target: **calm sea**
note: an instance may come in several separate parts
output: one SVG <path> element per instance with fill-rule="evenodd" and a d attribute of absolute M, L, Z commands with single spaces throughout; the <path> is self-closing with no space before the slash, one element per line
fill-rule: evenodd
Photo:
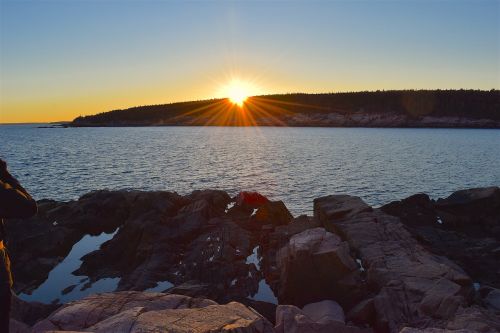
<path fill-rule="evenodd" d="M 60 200 L 75 199 L 87 192 L 99 189 L 161 189 L 186 194 L 196 189 L 216 188 L 226 190 L 232 195 L 242 190 L 258 191 L 271 198 L 283 200 L 294 215 L 312 212 L 312 199 L 328 194 L 343 193 L 358 195 L 372 205 L 379 205 L 420 192 L 425 192 L 436 198 L 446 196 L 458 189 L 482 186 L 500 185 L 500 130 L 444 129 L 290 128 L 154 127 L 130 128 L 37 128 L 38 124 L 17 126 L 0 126 L 0 156 L 8 161 L 10 168 L 36 199 L 49 198 Z M 81 288 L 86 281 L 84 276 L 75 276 L 70 273 L 80 266 L 82 256 L 96 249 L 114 234 L 103 234 L 96 236 L 86 236 L 74 245 L 67 257 L 50 272 L 48 279 L 30 295 L 20 294 L 21 299 L 49 303 L 56 299 L 65 302 L 80 298 L 91 293 L 115 290 L 120 279 L 102 279 L 94 283 L 90 289 Z M 276 303 L 276 297 L 263 279 L 257 293 L 251 298 Z M 162 281 L 150 291 L 161 291 L 173 285 L 168 281 Z M 61 290 L 73 284 L 79 285 L 68 294 L 63 294 Z M 255 252 L 246 260 L 258 264 Z"/>
<path fill-rule="evenodd" d="M 160 127 L 108 128 L 38 128 L 39 125 L 0 125 L 0 156 L 8 161 L 10 168 L 36 199 L 49 198 L 59 200 L 75 199 L 87 192 L 99 189 L 137 189 L 146 190 L 161 189 L 186 194 L 196 189 L 223 189 L 233 195 L 242 190 L 257 191 L 273 199 L 282 199 L 293 214 L 311 213 L 313 199 L 322 195 L 344 193 L 360 196 L 371 205 L 380 205 L 422 191 L 435 198 L 446 196 L 455 190 L 481 186 L 500 185 L 500 130 L 454 129 L 299 128 Z"/>

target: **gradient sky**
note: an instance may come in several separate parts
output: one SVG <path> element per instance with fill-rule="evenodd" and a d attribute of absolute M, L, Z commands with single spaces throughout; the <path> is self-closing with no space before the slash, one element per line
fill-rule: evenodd
<path fill-rule="evenodd" d="M 498 89 L 500 85 L 500 1 L 318 1 L 236 2 L 132 1 L 12 1 L 0 0 L 1 58 L 0 123 L 70 120 L 77 116 L 133 106 L 218 97 L 222 97 L 221 86 L 234 77 L 250 82 L 253 87 L 251 94 L 295 92 L 317 92 L 417 88 L 453 88 Z"/>

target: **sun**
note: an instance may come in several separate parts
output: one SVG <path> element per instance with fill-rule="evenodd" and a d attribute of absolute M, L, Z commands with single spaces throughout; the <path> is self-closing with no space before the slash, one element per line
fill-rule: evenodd
<path fill-rule="evenodd" d="M 223 95 L 228 98 L 230 102 L 240 107 L 242 107 L 249 96 L 252 90 L 249 84 L 243 81 L 236 79 L 232 79 L 223 89 Z"/>
<path fill-rule="evenodd" d="M 236 91 L 232 93 L 229 95 L 229 99 L 232 103 L 242 107 L 244 103 L 248 97 L 246 93 L 241 91 Z"/>

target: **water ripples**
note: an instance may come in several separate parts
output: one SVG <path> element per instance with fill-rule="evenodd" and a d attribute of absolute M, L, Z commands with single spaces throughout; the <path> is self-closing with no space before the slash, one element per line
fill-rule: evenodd
<path fill-rule="evenodd" d="M 112 189 L 168 190 L 186 194 L 196 189 L 215 188 L 234 194 L 241 190 L 255 190 L 275 199 L 283 200 L 294 215 L 312 212 L 312 199 L 323 195 L 345 193 L 359 196 L 372 205 L 379 205 L 419 192 L 425 192 L 435 197 L 446 196 L 456 189 L 500 184 L 500 130 L 444 129 L 287 128 L 172 127 L 42 129 L 32 125 L 17 126 L 0 126 L 0 156 L 7 160 L 13 172 L 37 199 L 46 198 L 61 200 L 75 199 L 88 191 L 107 188 Z"/>

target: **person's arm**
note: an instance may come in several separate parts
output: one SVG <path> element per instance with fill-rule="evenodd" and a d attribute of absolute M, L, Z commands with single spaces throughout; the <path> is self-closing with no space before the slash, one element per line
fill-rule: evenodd
<path fill-rule="evenodd" d="M 7 171 L 6 164 L 3 160 L 0 159 L 0 218 L 27 218 L 37 214 L 37 207 L 36 202 L 11 174 Z"/>

